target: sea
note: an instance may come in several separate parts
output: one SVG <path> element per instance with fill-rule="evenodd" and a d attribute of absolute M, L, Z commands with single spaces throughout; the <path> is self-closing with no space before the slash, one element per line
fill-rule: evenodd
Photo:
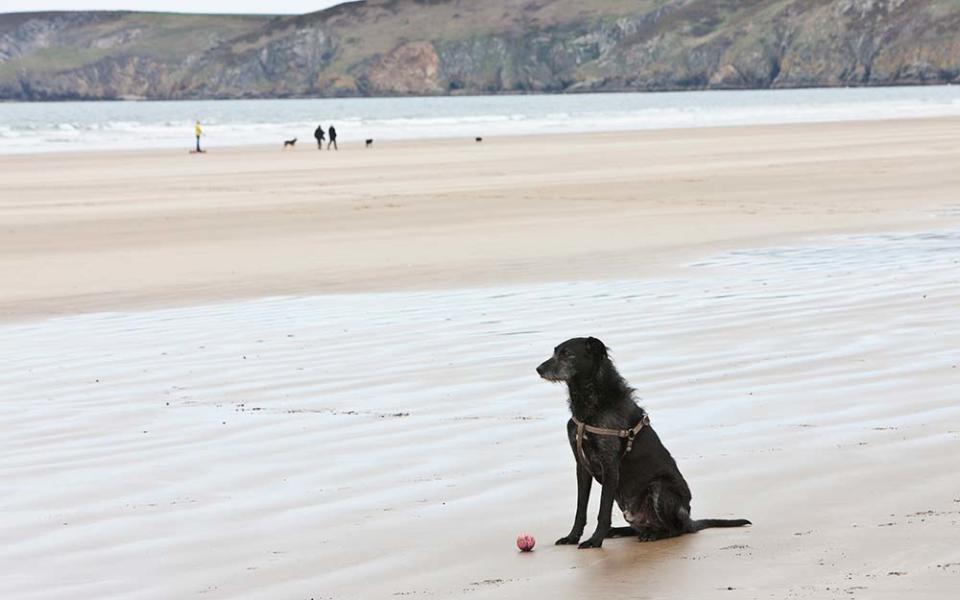
<path fill-rule="evenodd" d="M 33 103 L 0 103 L 0 154 L 189 147 L 193 142 L 195 120 L 202 121 L 208 147 L 280 144 L 283 140 L 296 138 L 304 143 L 313 143 L 312 134 L 317 125 L 336 125 L 341 143 L 348 144 L 369 138 L 388 140 L 427 138 L 490 138 L 513 135 L 661 129 L 716 126 L 960 116 L 960 86 L 919 86 L 915 87 L 823 88 L 788 90 L 716 91 L 547 95 L 183 101 L 113 101 Z"/>

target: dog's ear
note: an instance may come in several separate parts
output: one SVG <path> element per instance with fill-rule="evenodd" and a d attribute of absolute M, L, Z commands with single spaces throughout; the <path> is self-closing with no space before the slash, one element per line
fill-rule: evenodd
<path fill-rule="evenodd" d="M 608 358 L 607 349 L 603 342 L 596 338 L 592 337 L 588 337 L 586 340 L 586 348 L 590 354 L 599 359 L 604 359 Z"/>

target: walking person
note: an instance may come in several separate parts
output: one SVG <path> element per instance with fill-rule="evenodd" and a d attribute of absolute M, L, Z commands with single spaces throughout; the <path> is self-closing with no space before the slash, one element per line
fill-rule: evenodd
<path fill-rule="evenodd" d="M 204 134 L 199 120 L 197 120 L 195 124 L 196 148 L 196 153 L 201 153 L 205 152 L 201 149 L 200 139 Z"/>
<path fill-rule="evenodd" d="M 323 150 L 323 146 L 325 138 L 325 131 L 321 123 L 316 129 L 314 133 L 314 137 L 316 138 L 318 145 L 318 150 Z"/>
<path fill-rule="evenodd" d="M 329 142 L 327 148 L 329 151 L 331 144 L 335 150 L 338 150 L 337 141 L 337 133 L 335 127 L 331 125 L 328 132 L 329 138 Z"/>

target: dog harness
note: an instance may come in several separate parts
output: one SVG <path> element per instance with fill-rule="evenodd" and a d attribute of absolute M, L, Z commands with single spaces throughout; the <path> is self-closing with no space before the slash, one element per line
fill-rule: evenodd
<path fill-rule="evenodd" d="M 585 469 L 590 473 L 589 463 L 583 449 L 583 440 L 586 433 L 591 433 L 597 435 L 616 437 L 623 439 L 627 441 L 622 457 L 631 452 L 634 441 L 636 437 L 642 429 L 650 424 L 649 417 L 645 411 L 640 421 L 633 428 L 627 429 L 611 429 L 592 426 L 580 421 L 575 417 L 571 417 L 577 428 L 576 437 L 576 445 L 578 455 Z"/>

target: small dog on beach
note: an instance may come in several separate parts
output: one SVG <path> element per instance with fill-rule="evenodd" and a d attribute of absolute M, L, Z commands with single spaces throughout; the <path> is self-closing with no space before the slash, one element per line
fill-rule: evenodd
<path fill-rule="evenodd" d="M 674 460 L 650 425 L 646 412 L 633 400 L 633 391 L 618 373 L 608 355 L 608 349 L 599 339 L 589 337 L 569 339 L 556 347 L 553 356 L 537 367 L 537 373 L 546 381 L 567 383 L 572 418 L 567 423 L 568 438 L 576 460 L 578 491 L 576 516 L 570 533 L 556 541 L 556 545 L 577 544 L 583 534 L 592 482 L 595 478 L 602 486 L 597 528 L 589 539 L 579 544 L 579 548 L 600 548 L 605 538 L 635 535 L 642 541 L 660 540 L 715 527 L 738 527 L 752 524 L 746 519 L 690 519 L 691 493 Z M 611 516 L 614 500 L 618 504 L 629 527 L 611 527 Z"/>
<path fill-rule="evenodd" d="M 476 143 L 479 143 L 483 141 L 483 138 L 481 137 L 476 137 L 475 140 Z"/>
<path fill-rule="evenodd" d="M 284 149 L 288 148 L 286 147 L 294 148 L 297 142 L 297 138 L 293 138 L 295 139 L 284 141 L 283 146 Z"/>
<path fill-rule="evenodd" d="M 371 148 L 374 142 L 374 140 L 372 139 L 366 139 L 365 142 L 365 147 L 367 148 Z"/>

